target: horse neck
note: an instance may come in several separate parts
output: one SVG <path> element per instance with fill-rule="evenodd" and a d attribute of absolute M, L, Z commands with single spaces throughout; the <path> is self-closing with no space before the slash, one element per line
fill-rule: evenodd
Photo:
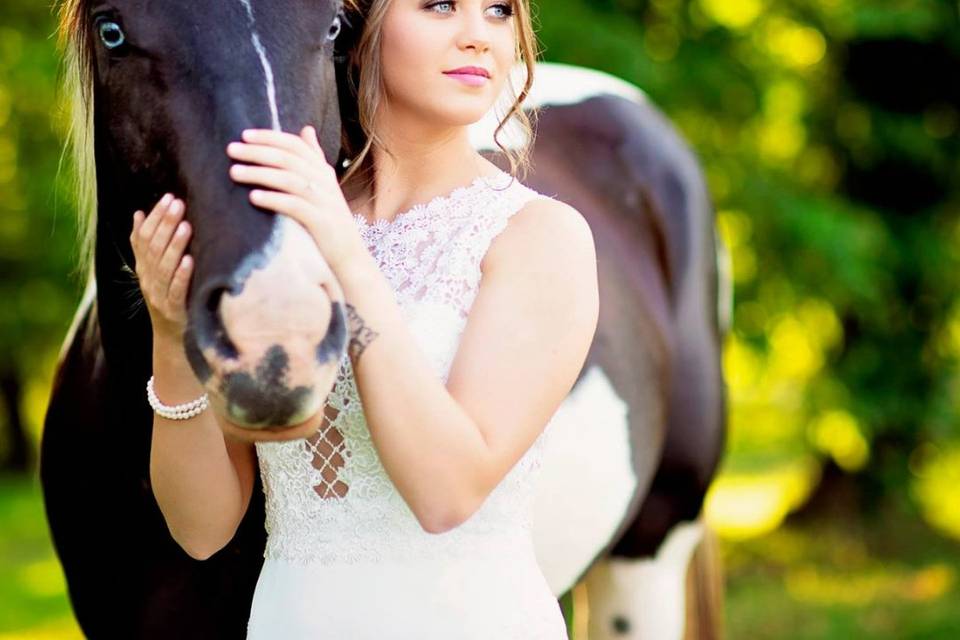
<path fill-rule="evenodd" d="M 124 176 L 98 174 L 98 202 L 96 244 L 94 256 L 94 265 L 97 288 L 97 312 L 100 329 L 100 338 L 106 361 L 111 370 L 133 379 L 139 385 L 143 376 L 148 375 L 152 365 L 152 331 L 148 313 L 134 273 L 128 237 L 130 232 L 129 228 L 121 228 L 119 223 L 129 217 L 132 225 L 132 211 L 128 214 L 124 203 L 133 200 L 126 194 L 118 196 L 99 186 L 123 184 Z"/>

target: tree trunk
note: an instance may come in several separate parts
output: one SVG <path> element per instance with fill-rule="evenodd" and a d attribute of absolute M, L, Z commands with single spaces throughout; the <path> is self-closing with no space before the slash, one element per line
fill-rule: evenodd
<path fill-rule="evenodd" d="M 9 444 L 7 456 L 0 463 L 0 471 L 25 473 L 30 471 L 32 459 L 30 444 L 26 434 L 20 409 L 22 390 L 21 380 L 15 368 L 7 368 L 0 373 L 0 392 L 7 410 L 7 440 Z"/>

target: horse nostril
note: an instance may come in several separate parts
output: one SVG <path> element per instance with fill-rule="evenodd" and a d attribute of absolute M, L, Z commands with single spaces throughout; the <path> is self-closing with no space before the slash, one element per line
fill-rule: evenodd
<path fill-rule="evenodd" d="M 224 358 L 233 359 L 237 357 L 238 351 L 228 335 L 222 317 L 221 302 L 224 294 L 229 292 L 229 287 L 218 284 L 211 284 L 201 289 L 199 301 L 201 307 L 192 319 L 195 324 L 197 340 L 201 349 L 213 346 L 218 354 Z"/>
<path fill-rule="evenodd" d="M 316 349 L 316 359 L 319 364 L 324 365 L 332 361 L 339 361 L 345 352 L 348 332 L 343 304 L 333 299 L 331 305 L 331 314 L 326 334 Z"/>

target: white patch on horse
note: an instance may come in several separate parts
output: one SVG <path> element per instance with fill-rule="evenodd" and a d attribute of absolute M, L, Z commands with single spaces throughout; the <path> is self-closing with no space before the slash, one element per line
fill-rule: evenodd
<path fill-rule="evenodd" d="M 614 95 L 639 103 L 647 101 L 647 95 L 636 86 L 612 75 L 598 71 L 575 66 L 555 63 L 538 63 L 535 68 L 533 88 L 523 103 L 524 108 L 544 107 L 577 104 L 598 95 Z M 511 72 L 511 80 L 494 106 L 481 120 L 470 127 L 471 142 L 476 149 L 496 151 L 498 147 L 493 136 L 500 119 L 507 113 L 515 98 L 510 86 L 522 88 L 526 74 L 525 66 L 518 63 Z M 526 145 L 528 141 L 522 130 L 511 121 L 499 134 L 498 139 L 507 149 L 516 149 Z"/>
<path fill-rule="evenodd" d="M 255 18 L 250 0 L 240 0 L 246 10 L 251 28 L 251 40 L 260 60 L 264 72 L 266 84 L 266 89 L 271 113 L 272 125 L 273 129 L 279 131 L 280 127 L 275 85 L 273 72 L 264 48 L 260 40 L 255 27 Z"/>
<path fill-rule="evenodd" d="M 633 467 L 630 440 L 629 408 L 601 368 L 594 365 L 587 370 L 550 420 L 533 507 L 532 535 L 538 562 L 553 593 L 558 596 L 566 592 L 594 561 L 598 552 L 610 542 L 620 524 L 637 489 L 638 480 Z"/>
<path fill-rule="evenodd" d="M 686 576 L 696 548 L 703 539 L 704 525 L 700 519 L 690 522 L 680 522 L 670 531 L 653 558 L 630 559 L 622 558 L 606 558 L 599 561 L 585 577 L 589 614 L 589 628 L 588 637 L 592 640 L 681 640 L 685 637 L 686 613 Z"/>

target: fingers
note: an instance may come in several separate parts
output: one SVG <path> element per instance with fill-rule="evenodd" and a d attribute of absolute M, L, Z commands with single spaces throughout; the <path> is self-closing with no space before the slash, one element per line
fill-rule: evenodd
<path fill-rule="evenodd" d="M 193 261 L 190 255 L 184 255 L 180 261 L 172 277 L 168 291 L 168 298 L 171 304 L 178 308 L 184 307 L 186 303 L 186 296 L 193 267 Z"/>
<path fill-rule="evenodd" d="M 305 196 L 310 184 L 308 179 L 292 172 L 273 168 L 238 164 L 230 166 L 230 176 L 238 183 L 253 184 L 297 195 Z"/>
<path fill-rule="evenodd" d="M 326 158 L 322 148 L 319 143 L 316 129 L 311 126 L 305 126 L 301 131 L 299 136 L 286 132 L 267 129 L 248 129 L 243 131 L 242 136 L 243 143 L 231 143 L 228 147 L 228 154 L 232 155 L 234 145 L 244 146 L 249 145 L 271 147 L 282 150 L 294 157 L 298 157 L 309 162 L 315 160 L 316 155 L 320 155 L 326 165 Z M 282 161 L 282 157 L 278 157 L 277 162 Z"/>
<path fill-rule="evenodd" d="M 305 126 L 301 132 L 301 137 L 306 141 L 309 146 L 323 155 L 323 150 L 319 143 L 317 133 L 314 127 L 310 126 Z"/>
<path fill-rule="evenodd" d="M 304 162 L 304 158 L 297 154 L 279 146 L 263 144 L 255 144 L 232 142 L 227 147 L 227 155 L 234 159 L 249 163 L 293 170 L 297 168 Z"/>
<path fill-rule="evenodd" d="M 141 220 L 141 224 L 136 227 L 137 232 L 135 236 L 131 236 L 132 243 L 141 246 L 146 246 L 149 242 L 163 214 L 167 209 L 173 199 L 173 195 L 168 193 L 163 196 L 155 205 L 145 220 Z"/>
<path fill-rule="evenodd" d="M 311 214 L 311 205 L 301 197 L 280 192 L 272 191 L 252 190 L 249 198 L 255 205 L 283 214 L 287 214 L 313 233 L 316 222 L 316 216 Z"/>
<path fill-rule="evenodd" d="M 146 216 L 142 211 L 139 210 L 134 213 L 133 220 L 133 225 L 130 238 L 132 243 L 139 232 L 139 228 L 142 224 Z"/>
<path fill-rule="evenodd" d="M 169 243 L 159 261 L 158 266 L 158 277 L 161 282 L 169 282 L 174 275 L 174 271 L 178 266 L 189 239 L 191 229 L 188 222 L 182 220 L 177 226 Z"/>
<path fill-rule="evenodd" d="M 186 295 L 193 267 L 192 258 L 184 254 L 192 232 L 190 224 L 181 219 L 185 211 L 184 202 L 167 193 L 145 217 L 141 210 L 134 213 L 130 239 L 136 262 L 136 272 L 155 330 L 161 329 L 179 335 L 183 331 L 186 321 L 185 307 Z"/>
<path fill-rule="evenodd" d="M 299 136 L 286 132 L 267 129 L 247 129 L 242 132 L 242 140 L 245 142 L 260 145 L 276 146 L 289 152 L 296 155 L 303 155 L 304 151 L 312 150 L 304 139 Z"/>
<path fill-rule="evenodd" d="M 181 200 L 175 199 L 167 208 L 159 218 L 158 224 L 148 245 L 147 252 L 151 259 L 159 261 L 170 241 L 184 211 L 185 207 Z"/>

